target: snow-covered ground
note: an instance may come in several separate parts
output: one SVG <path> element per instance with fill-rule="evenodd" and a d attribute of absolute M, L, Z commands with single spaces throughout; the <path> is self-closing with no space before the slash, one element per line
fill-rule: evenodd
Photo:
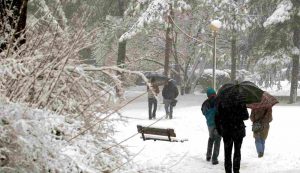
<path fill-rule="evenodd" d="M 174 110 L 174 120 L 163 119 L 152 126 L 155 127 L 174 128 L 178 139 L 188 138 L 187 142 L 182 143 L 158 141 L 143 141 L 138 134 L 122 144 L 126 146 L 133 154 L 132 163 L 136 167 L 126 172 L 136 172 L 141 169 L 143 173 L 150 172 L 194 173 L 219 173 L 224 172 L 224 157 L 223 142 L 221 145 L 219 160 L 219 164 L 215 166 L 205 160 L 208 133 L 205 118 L 201 112 L 201 105 L 206 97 L 203 93 L 195 95 L 189 95 L 179 96 L 177 105 Z M 240 171 L 243 173 L 296 173 L 300 172 L 300 139 L 297 134 L 300 130 L 299 124 L 300 120 L 299 111 L 300 113 L 300 106 L 283 105 L 279 104 L 273 107 L 273 121 L 270 125 L 269 135 L 266 141 L 266 146 L 265 155 L 262 159 L 257 157 L 254 141 L 251 130 L 251 124 L 250 120 L 245 121 L 247 134 L 242 145 L 242 158 Z M 128 117 L 128 123 L 118 125 L 118 132 L 115 136 L 119 142 L 129 137 L 137 132 L 136 125 L 148 125 L 153 123 L 157 120 L 148 120 L 147 103 L 146 95 L 140 98 L 121 110 L 122 116 Z M 131 98 L 144 92 L 145 87 L 131 89 L 127 94 L 127 98 Z M 157 114 L 157 119 L 164 116 L 164 110 L 161 97 L 160 97 Z M 134 155 L 135 153 L 139 153 L 138 155 Z"/>

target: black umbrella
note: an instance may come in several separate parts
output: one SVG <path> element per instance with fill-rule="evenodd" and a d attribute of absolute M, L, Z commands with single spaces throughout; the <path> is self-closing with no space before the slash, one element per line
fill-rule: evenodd
<path fill-rule="evenodd" d="M 146 78 L 150 79 L 154 79 L 156 84 L 159 85 L 163 85 L 167 80 L 168 82 L 169 78 L 161 74 L 157 73 L 154 73 L 146 72 L 143 74 L 147 77 Z"/>
<path fill-rule="evenodd" d="M 229 83 L 222 86 L 218 91 L 217 98 L 218 102 L 222 104 L 224 106 L 230 106 L 234 104 L 250 104 L 260 102 L 262 98 L 264 91 L 262 90 L 253 83 L 248 81 L 243 81 L 245 82 L 237 83 Z"/>

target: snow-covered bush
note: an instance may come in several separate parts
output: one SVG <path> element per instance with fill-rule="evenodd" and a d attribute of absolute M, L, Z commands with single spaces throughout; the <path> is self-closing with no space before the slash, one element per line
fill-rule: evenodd
<path fill-rule="evenodd" d="M 8 97 L 10 101 L 17 102 L 22 102 L 34 107 L 45 108 L 61 113 L 70 113 L 80 115 L 91 114 L 108 108 L 109 104 L 108 99 L 115 95 L 115 86 L 122 95 L 123 91 L 120 80 L 115 76 L 113 71 L 108 69 L 90 72 L 84 69 L 89 67 L 81 62 L 79 52 L 83 49 L 93 45 L 97 30 L 86 31 L 84 27 L 84 19 L 78 19 L 78 23 L 77 30 L 67 29 L 63 32 L 57 29 L 56 23 L 47 18 L 42 18 L 38 19 L 33 16 L 29 18 L 33 24 L 29 26 L 26 32 L 26 36 L 27 42 L 16 51 L 8 50 L 1 52 L 0 56 L 1 60 L 0 65 L 1 69 L 0 73 L 3 77 L 0 79 L 2 95 Z"/>
<path fill-rule="evenodd" d="M 198 83 L 201 87 L 201 88 L 205 90 L 208 87 L 212 87 L 212 76 L 213 74 L 212 69 L 205 69 L 200 78 L 198 81 Z M 216 70 L 215 75 L 216 73 L 216 87 L 218 88 L 222 85 L 230 81 L 230 75 L 226 72 L 222 70 Z"/>
<path fill-rule="evenodd" d="M 266 88 L 271 87 L 273 87 L 273 85 L 277 85 L 280 80 L 290 80 L 290 75 L 291 69 L 290 67 L 284 71 L 280 69 L 283 69 L 291 63 L 291 59 L 289 55 L 285 54 L 284 51 L 280 50 L 273 55 L 262 57 L 256 64 L 254 68 L 255 72 L 259 74 L 259 78 L 256 79 L 258 83 L 258 85 L 262 86 Z"/>
<path fill-rule="evenodd" d="M 15 49 L 8 47 L 0 53 L 0 97 L 10 102 L 1 104 L 0 147 L 0 158 L 1 172 L 105 172 L 109 172 L 127 159 L 127 151 L 120 146 L 114 147 L 106 151 L 101 151 L 117 143 L 113 139 L 114 123 L 120 119 L 114 116 L 118 109 L 117 95 L 121 97 L 124 92 L 122 81 L 115 75 L 117 70 L 128 74 L 130 71 L 112 67 L 96 67 L 82 63 L 79 53 L 82 49 L 91 47 L 95 42 L 96 35 L 98 28 L 86 31 L 85 13 L 77 18 L 73 27 L 62 27 L 53 16 L 45 15 L 38 18 L 30 14 L 26 32 L 26 43 Z"/>
<path fill-rule="evenodd" d="M 244 69 L 240 69 L 242 70 L 236 70 L 236 80 L 240 81 L 238 82 L 247 81 L 255 81 L 256 78 L 254 74 L 251 73 L 251 72 Z M 229 74 L 229 75 L 231 74 L 231 70 L 229 69 L 225 69 L 223 70 Z"/>
<path fill-rule="evenodd" d="M 115 141 L 110 138 L 110 134 L 104 129 L 99 129 L 99 133 L 86 132 L 79 137 L 69 141 L 74 136 L 81 132 L 84 125 L 83 121 L 73 119 L 69 117 L 54 114 L 48 111 L 36 109 L 32 109 L 22 105 L 7 102 L 2 99 L 0 102 L 0 159 L 0 172 L 31 172 L 68 173 L 91 173 L 108 171 L 117 167 L 127 154 L 124 149 L 118 146 L 106 151 L 102 152 L 102 150 L 115 144 Z"/>

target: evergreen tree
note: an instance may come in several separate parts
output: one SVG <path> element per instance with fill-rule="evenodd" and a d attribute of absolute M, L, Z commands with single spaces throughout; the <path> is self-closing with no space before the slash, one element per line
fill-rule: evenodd
<path fill-rule="evenodd" d="M 249 15 L 248 7 L 248 1 L 246 0 L 239 1 L 235 0 L 210 0 L 208 1 L 203 1 L 202 8 L 210 12 L 208 19 L 212 21 L 212 20 L 216 19 L 220 20 L 223 24 L 223 28 L 221 30 L 220 34 L 221 39 L 225 39 L 228 45 L 230 42 L 231 72 L 231 81 L 236 80 L 237 60 L 238 49 L 240 46 L 239 40 L 242 38 L 242 34 L 251 24 L 252 20 L 252 16 Z"/>
<path fill-rule="evenodd" d="M 300 2 L 297 0 L 272 0 L 271 3 L 276 4 L 272 11 L 263 22 L 263 26 L 264 26 L 267 32 L 264 42 L 264 48 L 268 51 L 269 55 L 285 57 L 291 57 L 292 61 L 291 89 L 290 90 L 290 103 L 296 102 L 297 94 L 298 83 L 299 69 L 300 31 Z M 255 4 L 259 3 L 258 1 L 254 1 L 251 3 Z M 264 3 L 270 3 L 269 1 Z"/>

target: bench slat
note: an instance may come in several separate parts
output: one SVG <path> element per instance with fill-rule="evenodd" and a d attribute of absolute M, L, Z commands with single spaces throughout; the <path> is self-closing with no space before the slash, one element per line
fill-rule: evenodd
<path fill-rule="evenodd" d="M 164 129 L 149 127 L 145 127 L 138 125 L 137 126 L 138 132 L 140 133 L 149 134 L 158 135 L 165 136 L 176 137 L 176 135 L 174 129 Z"/>

